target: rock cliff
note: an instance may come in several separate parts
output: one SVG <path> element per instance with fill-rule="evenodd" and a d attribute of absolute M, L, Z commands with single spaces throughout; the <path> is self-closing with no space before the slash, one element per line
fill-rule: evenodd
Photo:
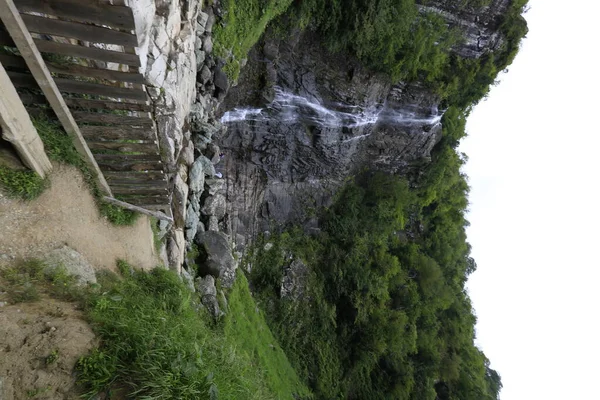
<path fill-rule="evenodd" d="M 217 135 L 221 150 L 226 154 L 222 169 L 227 181 L 228 212 L 234 240 L 240 249 L 248 239 L 275 226 L 291 222 L 300 222 L 308 229 L 318 228 L 310 210 L 328 204 L 336 190 L 349 175 L 368 167 L 403 174 L 428 162 L 431 150 L 441 138 L 441 122 L 440 97 L 419 82 L 393 84 L 386 76 L 369 71 L 356 61 L 340 55 L 333 55 L 322 47 L 320 37 L 305 31 L 291 34 L 282 39 L 280 35 L 267 33 L 262 41 L 251 53 L 237 85 L 228 92 L 219 112 L 226 127 Z M 433 12 L 442 16 L 450 26 L 461 28 L 465 39 L 453 48 L 454 53 L 467 58 L 477 58 L 500 47 L 504 41 L 499 30 L 502 16 L 510 2 L 506 0 L 497 0 L 482 8 L 458 8 L 450 1 L 436 0 L 420 6 L 421 12 Z"/>

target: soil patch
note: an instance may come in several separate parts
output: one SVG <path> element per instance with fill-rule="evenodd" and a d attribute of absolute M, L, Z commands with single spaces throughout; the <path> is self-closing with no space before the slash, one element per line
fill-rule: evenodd
<path fill-rule="evenodd" d="M 42 258 L 53 249 L 67 245 L 80 253 L 97 269 L 115 269 L 115 261 L 122 258 L 138 268 L 151 269 L 160 263 L 155 250 L 149 217 L 140 216 L 134 225 L 125 227 L 114 226 L 105 218 L 100 215 L 94 199 L 90 193 L 79 171 L 74 167 L 54 164 L 54 170 L 51 176 L 51 186 L 38 199 L 28 202 L 10 198 L 0 192 L 0 265 L 16 258 Z"/>
<path fill-rule="evenodd" d="M 94 334 L 88 324 L 82 320 L 83 316 L 74 303 L 62 302 L 47 297 L 40 302 L 0 306 L 0 400 L 39 399 L 79 399 L 75 384 L 74 367 L 80 356 L 88 353 L 97 344 Z"/>

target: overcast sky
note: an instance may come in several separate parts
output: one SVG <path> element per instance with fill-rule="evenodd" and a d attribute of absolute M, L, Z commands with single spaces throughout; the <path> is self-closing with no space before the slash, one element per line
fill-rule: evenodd
<path fill-rule="evenodd" d="M 600 131 L 597 119 L 600 112 L 600 3 L 594 0 L 530 0 L 531 9 L 526 15 L 530 30 L 520 52 L 508 73 L 501 76 L 501 83 L 492 89 L 487 100 L 480 103 L 470 116 L 467 126 L 469 136 L 460 147 L 470 158 L 465 170 L 471 186 L 468 236 L 479 269 L 469 280 L 468 287 L 478 319 L 476 341 L 490 359 L 493 367 L 501 374 L 504 387 L 501 394 L 502 400 L 557 400 L 600 399 L 600 392 L 597 388 L 600 370 L 600 233 L 599 189 Z"/>

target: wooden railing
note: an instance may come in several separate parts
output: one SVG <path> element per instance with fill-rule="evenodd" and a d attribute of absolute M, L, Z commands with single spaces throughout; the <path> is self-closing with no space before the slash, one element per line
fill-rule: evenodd
<path fill-rule="evenodd" d="M 114 196 L 125 202 L 146 209 L 160 209 L 170 212 L 170 195 L 160 153 L 155 126 L 147 96 L 143 86 L 144 78 L 138 71 L 140 60 L 132 49 L 138 44 L 132 10 L 127 7 L 96 0 L 14 0 L 14 4 L 32 42 L 32 47 L 41 53 L 43 66 L 62 97 L 61 101 L 76 124 L 75 128 L 66 127 L 60 113 L 65 110 L 57 110 L 45 87 L 46 83 L 32 67 L 30 59 L 23 52 L 23 45 L 14 34 L 15 27 L 0 25 L 0 60 L 31 114 L 41 114 L 61 121 L 67 132 L 77 140 L 79 135 L 85 140 L 84 149 L 77 148 L 84 155 L 92 153 L 92 164 L 99 168 L 99 173 Z M 7 3 L 13 0 L 0 0 Z M 75 129 L 75 134 L 68 130 Z"/>

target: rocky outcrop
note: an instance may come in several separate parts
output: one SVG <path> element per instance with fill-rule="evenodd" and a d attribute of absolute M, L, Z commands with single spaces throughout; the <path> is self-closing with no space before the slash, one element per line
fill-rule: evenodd
<path fill-rule="evenodd" d="M 500 48 L 504 41 L 499 29 L 503 16 L 506 12 L 511 2 L 510 0 L 497 0 L 491 1 L 489 5 L 478 7 L 466 7 L 459 2 L 448 0 L 429 0 L 418 6 L 421 12 L 434 13 L 439 15 L 445 19 L 450 28 L 458 28 L 462 33 L 463 39 L 460 43 L 453 47 L 453 51 L 463 57 L 468 58 L 477 58 L 487 52 L 494 51 Z"/>
<path fill-rule="evenodd" d="M 285 266 L 283 271 L 284 273 L 281 284 L 281 298 L 288 298 L 294 300 L 298 300 L 303 297 L 309 272 L 309 268 L 303 261 L 296 257 L 289 265 Z"/>
<path fill-rule="evenodd" d="M 56 273 L 59 269 L 63 269 L 66 274 L 74 277 L 78 285 L 94 284 L 97 282 L 94 268 L 80 253 L 67 246 L 63 246 L 50 252 L 44 260 L 45 272 L 51 274 Z"/>
<path fill-rule="evenodd" d="M 194 261 L 198 264 L 199 276 L 205 276 L 210 275 L 221 280 L 222 286 L 228 288 L 232 287 L 235 279 L 235 273 L 238 265 L 232 254 L 232 249 L 226 236 L 222 233 L 209 230 L 201 233 L 196 236 L 196 243 L 201 250 L 198 259 Z"/>
<path fill-rule="evenodd" d="M 154 106 L 154 114 L 163 163 L 168 174 L 172 196 L 171 212 L 174 219 L 173 226 L 162 226 L 162 234 L 166 239 L 166 250 L 169 268 L 181 274 L 185 254 L 193 242 L 196 235 L 205 231 L 205 226 L 216 217 L 218 230 L 218 222 L 224 218 L 225 211 L 222 185 L 211 183 L 211 192 L 207 202 L 204 193 L 205 179 L 217 180 L 218 175 L 213 164 L 220 160 L 218 147 L 212 143 L 212 135 L 222 127 L 214 117 L 214 111 L 223 92 L 219 87 L 220 72 L 212 55 L 212 30 L 215 20 L 210 6 L 203 12 L 201 0 L 191 0 L 183 2 L 176 0 L 138 0 L 130 2 L 136 23 L 136 29 L 140 44 L 136 51 L 140 56 L 142 65 L 140 70 L 145 76 L 145 86 Z"/>
<path fill-rule="evenodd" d="M 214 318 L 218 318 L 224 314 L 220 308 L 219 303 L 217 299 L 217 290 L 215 284 L 215 280 L 213 276 L 209 275 L 203 278 L 198 278 L 196 281 L 196 289 L 201 299 L 201 303 Z"/>
<path fill-rule="evenodd" d="M 308 230 L 316 227 L 316 222 L 307 211 L 326 205 L 347 176 L 366 167 L 374 167 L 395 173 L 404 171 L 427 160 L 430 152 L 441 136 L 439 98 L 419 84 L 392 84 L 386 76 L 372 73 L 353 60 L 331 55 L 320 46 L 318 37 L 305 32 L 284 40 L 268 37 L 262 46 L 254 50 L 236 88 L 232 88 L 221 109 L 228 129 L 219 133 L 219 143 L 225 155 L 228 208 L 232 221 L 232 229 L 238 249 L 244 246 L 246 240 L 269 228 L 272 223 L 302 222 Z"/>

